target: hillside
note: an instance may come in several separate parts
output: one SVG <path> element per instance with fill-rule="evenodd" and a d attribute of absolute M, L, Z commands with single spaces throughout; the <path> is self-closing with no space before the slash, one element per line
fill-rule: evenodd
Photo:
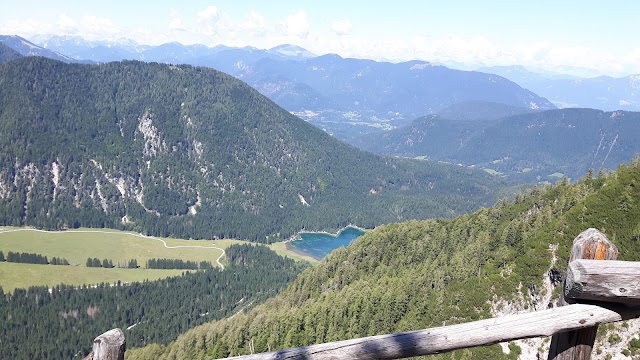
<path fill-rule="evenodd" d="M 536 110 L 526 107 L 522 107 L 487 101 L 482 101 L 476 100 L 474 101 L 470 101 L 452 104 L 438 111 L 437 110 L 437 115 L 446 119 L 461 121 L 484 120 L 495 120 L 511 116 L 536 112 Z"/>
<path fill-rule="evenodd" d="M 304 272 L 281 294 L 249 312 L 229 319 L 207 324 L 189 331 L 167 346 L 152 346 L 139 350 L 128 350 L 128 359 L 172 359 L 213 358 L 248 353 L 250 346 L 257 352 L 398 331 L 411 330 L 469 321 L 517 311 L 544 309 L 556 303 L 556 285 L 560 282 L 574 237 L 589 227 L 601 229 L 619 247 L 621 260 L 639 260 L 640 212 L 640 160 L 629 166 L 620 166 L 617 171 L 597 178 L 589 177 L 573 185 L 566 181 L 517 196 L 513 202 L 500 201 L 496 206 L 450 220 L 415 221 L 378 227 L 349 246 L 331 254 L 319 265 Z M 522 352 L 532 359 L 549 344 L 540 339 L 520 341 L 509 345 L 510 354 L 505 354 L 499 345 L 435 356 L 428 359 L 514 359 Z M 597 347 L 600 358 L 616 350 L 609 342 L 615 342 L 607 331 L 614 331 L 612 326 L 601 331 Z"/>
<path fill-rule="evenodd" d="M 227 248 L 225 260 L 227 264 L 223 270 L 217 268 L 197 271 L 183 271 L 181 276 L 174 276 L 154 281 L 149 281 L 75 286 L 60 284 L 53 286 L 32 286 L 27 289 L 15 289 L 10 293 L 5 293 L 0 285 L 0 314 L 3 320 L 0 324 L 0 359 L 68 359 L 87 354 L 91 349 L 92 340 L 106 328 L 119 327 L 126 333 L 128 347 L 139 347 L 151 343 L 168 343 L 187 330 L 203 323 L 228 316 L 260 303 L 278 293 L 284 286 L 292 281 L 305 265 L 279 256 L 264 246 L 234 244 Z M 19 271 L 29 273 L 29 267 L 54 267 L 54 265 L 39 265 L 15 264 L 24 266 Z M 142 269 L 129 269 L 134 272 Z"/>
<path fill-rule="evenodd" d="M 455 103 L 474 101 L 486 101 L 533 109 L 551 109 L 556 107 L 545 99 L 502 77 L 476 72 L 459 71 L 421 61 L 413 61 L 398 63 L 378 62 L 370 60 L 343 58 L 333 53 L 300 61 L 286 61 L 278 59 L 264 59 L 232 73 L 240 77 L 261 92 L 291 111 L 295 112 L 307 120 L 348 142 L 356 135 L 380 128 L 391 128 L 403 125 L 417 117 L 435 113 Z"/>
<path fill-rule="evenodd" d="M 17 58 L 22 57 L 22 55 L 18 52 L 10 47 L 1 42 L 0 43 L 0 63 L 6 62 Z"/>
<path fill-rule="evenodd" d="M 554 104 L 504 77 L 479 72 L 454 70 L 425 61 L 411 61 L 398 63 L 341 57 L 335 54 L 316 56 L 304 49 L 290 45 L 281 45 L 268 50 L 251 47 L 238 48 L 222 46 L 209 47 L 201 44 L 185 45 L 175 42 L 154 46 L 144 46 L 130 42 L 91 42 L 78 37 L 52 36 L 35 36 L 34 41 L 47 48 L 81 59 L 97 61 L 109 61 L 126 59 L 210 67 L 230 74 L 244 81 L 281 106 L 348 143 L 359 134 L 405 125 L 415 118 L 436 112 L 452 104 L 470 101 L 488 101 L 532 109 L 554 109 Z"/>
<path fill-rule="evenodd" d="M 520 66 L 495 66 L 477 69 L 479 71 L 499 75 L 517 83 L 522 86 L 547 98 L 560 108 L 575 107 L 595 108 L 607 111 L 621 110 L 634 111 L 640 111 L 640 75 L 634 74 L 622 77 L 599 76 L 582 78 L 565 75 L 549 73 L 542 73 L 530 71 Z"/>
<path fill-rule="evenodd" d="M 419 218 L 450 216 L 494 202 L 498 183 L 479 172 L 455 166 L 390 159 L 370 154 L 344 144 L 280 108 L 244 83 L 212 69 L 130 62 L 95 65 L 65 64 L 44 58 L 26 57 L 0 65 L 0 224 L 49 228 L 108 227 L 182 238 L 239 238 L 265 242 L 286 238 L 300 230 L 337 229 L 351 223 L 366 227 L 388 222 Z"/>
<path fill-rule="evenodd" d="M 607 112 L 591 109 L 561 109 L 515 115 L 497 119 L 457 121 L 434 115 L 416 119 L 411 125 L 379 134 L 373 134 L 360 138 L 357 143 L 361 148 L 379 153 L 411 157 L 424 156 L 430 159 L 470 165 L 501 173 L 510 177 L 531 181 L 555 181 L 552 174 L 574 178 L 580 177 L 590 169 L 613 169 L 620 163 L 629 161 L 635 154 L 640 153 L 640 113 L 623 111 Z"/>
<path fill-rule="evenodd" d="M 9 47 L 23 56 L 41 56 L 65 62 L 76 62 L 78 61 L 59 53 L 39 46 L 17 35 L 0 35 L 0 42 Z"/>

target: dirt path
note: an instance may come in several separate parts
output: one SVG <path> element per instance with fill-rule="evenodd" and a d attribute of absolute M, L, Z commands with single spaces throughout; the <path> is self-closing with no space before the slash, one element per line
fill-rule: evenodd
<path fill-rule="evenodd" d="M 99 233 L 106 234 L 125 235 L 129 235 L 147 239 L 159 241 L 163 243 L 164 247 L 169 249 L 186 248 L 196 248 L 211 249 L 220 250 L 221 252 L 220 256 L 216 259 L 216 263 L 220 266 L 221 270 L 224 270 L 224 266 L 220 261 L 222 257 L 226 254 L 224 249 L 214 246 L 215 245 L 205 246 L 188 245 L 180 246 L 170 246 L 162 239 L 150 236 L 147 236 L 140 233 L 122 232 L 115 232 L 96 230 L 77 230 L 55 231 L 51 231 L 36 229 L 8 229 L 0 228 L 0 233 L 6 233 L 22 231 L 31 231 L 47 233 L 54 233 L 58 234 L 65 233 Z"/>

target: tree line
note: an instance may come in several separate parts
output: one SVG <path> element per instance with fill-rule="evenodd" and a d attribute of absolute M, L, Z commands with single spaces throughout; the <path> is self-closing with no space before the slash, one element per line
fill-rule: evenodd
<path fill-rule="evenodd" d="M 223 270 L 214 268 L 203 271 L 185 272 L 181 275 L 160 280 L 111 285 L 102 283 L 97 286 L 81 286 L 57 285 L 50 289 L 42 286 L 15 290 L 11 293 L 5 293 L 0 289 L 0 359 L 50 358 L 65 359 L 89 352 L 94 337 L 113 327 L 124 329 L 128 347 L 139 347 L 151 343 L 167 343 L 174 340 L 181 333 L 195 326 L 215 319 L 219 319 L 255 305 L 276 294 L 306 266 L 280 256 L 265 246 L 233 245 L 226 249 L 229 265 Z"/>
<path fill-rule="evenodd" d="M 152 258 L 147 261 L 145 267 L 148 269 L 174 269 L 197 270 L 212 269 L 213 267 L 212 263 L 208 261 L 203 261 L 199 262 L 193 261 L 187 261 L 180 259 L 169 259 L 165 258 L 159 259 Z"/>
<path fill-rule="evenodd" d="M 115 267 L 113 261 L 110 259 L 106 259 L 101 260 L 97 258 L 87 258 L 85 265 L 87 267 L 94 267 L 111 268 Z M 133 269 L 138 268 L 137 259 L 132 259 L 128 261 L 119 262 L 116 267 L 122 268 L 126 268 Z"/>
<path fill-rule="evenodd" d="M 19 263 L 41 264 L 48 265 L 46 264 L 57 265 L 69 265 L 69 261 L 63 258 L 53 257 L 50 262 L 47 257 L 40 254 L 34 253 L 15 252 L 9 251 L 6 257 L 2 251 L 0 251 L 0 261 Z"/>

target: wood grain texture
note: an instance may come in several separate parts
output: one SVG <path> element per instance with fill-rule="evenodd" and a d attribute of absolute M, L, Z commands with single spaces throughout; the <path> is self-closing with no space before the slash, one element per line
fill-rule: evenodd
<path fill-rule="evenodd" d="M 124 356 L 126 349 L 126 343 L 124 335 L 121 329 L 117 328 L 108 331 L 99 336 L 94 339 L 92 351 L 93 355 L 93 360 L 124 360 Z"/>
<path fill-rule="evenodd" d="M 280 359 L 307 359 L 311 360 L 342 359 L 393 359 L 441 353 L 458 349 L 491 344 L 525 338 L 550 336 L 559 332 L 590 327 L 598 324 L 619 321 L 640 316 L 640 308 L 629 308 L 625 306 L 604 307 L 584 304 L 577 304 L 531 313 L 519 314 L 456 325 L 399 333 L 375 336 L 308 346 L 280 351 L 235 357 L 228 359 L 255 360 Z"/>
<path fill-rule="evenodd" d="M 595 341 L 598 325 L 595 325 L 581 329 L 557 334 L 552 337 L 548 357 L 549 360 L 590 360 L 593 346 Z M 593 228 L 589 228 L 581 233 L 574 239 L 572 249 L 569 260 L 569 263 L 579 259 L 602 260 L 616 260 L 618 255 L 618 249 L 603 233 L 598 230 Z M 560 306 L 576 301 L 569 298 L 565 298 L 563 292 L 561 297 Z"/>
<path fill-rule="evenodd" d="M 584 300 L 612 302 L 631 304 L 640 304 L 640 262 L 583 260 L 575 260 L 569 264 L 564 290 L 565 298 Z"/>

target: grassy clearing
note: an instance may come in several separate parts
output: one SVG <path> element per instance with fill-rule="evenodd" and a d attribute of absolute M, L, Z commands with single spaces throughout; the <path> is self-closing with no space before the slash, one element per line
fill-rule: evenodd
<path fill-rule="evenodd" d="M 550 177 L 560 179 L 564 177 L 565 175 L 562 173 L 557 172 L 549 175 L 548 176 Z"/>
<path fill-rule="evenodd" d="M 165 258 L 195 261 L 209 261 L 217 267 L 216 259 L 222 254 L 222 250 L 233 244 L 245 243 L 237 240 L 187 240 L 163 238 L 167 246 L 176 248 L 166 248 L 161 240 L 120 231 L 105 229 L 82 229 L 54 232 L 48 232 L 31 229 L 0 227 L 0 249 L 6 256 L 9 251 L 41 254 L 49 258 L 58 257 L 67 259 L 71 266 L 0 263 L 0 284 L 6 292 L 19 287 L 38 285 L 53 286 L 60 283 L 75 285 L 105 283 L 140 281 L 147 279 L 157 279 L 181 274 L 183 270 L 132 269 L 118 269 L 86 268 L 86 258 L 110 259 L 115 264 L 135 259 L 142 268 L 150 258 Z M 224 256 L 220 261 L 225 262 Z"/>
<path fill-rule="evenodd" d="M 482 169 L 489 174 L 495 176 L 500 176 L 504 174 L 493 169 L 487 168 Z"/>
<path fill-rule="evenodd" d="M 119 261 L 137 260 L 139 265 L 143 266 L 150 258 L 166 258 L 196 261 L 211 261 L 214 266 L 222 251 L 214 248 L 198 248 L 213 246 L 224 249 L 232 244 L 243 242 L 234 240 L 188 240 L 161 238 L 170 247 L 193 246 L 195 247 L 167 248 L 159 240 L 119 231 L 98 229 L 83 229 L 54 232 L 45 232 L 33 229 L 17 228 L 0 228 L 0 250 L 6 254 L 10 251 L 36 253 L 50 257 L 64 257 L 73 265 L 85 265 L 87 258 L 111 259 L 115 265 Z"/>
<path fill-rule="evenodd" d="M 288 257 L 294 260 L 299 261 L 305 261 L 310 263 L 315 264 L 319 263 L 319 261 L 313 257 L 302 255 L 287 249 L 285 242 L 277 242 L 269 245 L 269 248 L 274 251 L 278 254 L 282 256 Z"/>
<path fill-rule="evenodd" d="M 110 269 L 98 268 L 87 268 L 83 266 L 62 266 L 27 264 L 0 262 L 0 284 L 5 292 L 11 292 L 17 288 L 27 288 L 31 286 L 46 286 L 51 287 L 61 283 L 72 285 L 95 284 L 104 283 L 115 283 L 119 280 L 123 282 L 130 282 L 147 280 L 154 280 L 182 274 L 183 270 L 134 269 L 124 269 L 114 268 Z"/>
<path fill-rule="evenodd" d="M 9 251 L 18 252 L 35 253 L 46 256 L 50 259 L 53 257 L 66 258 L 72 266 L 62 266 L 8 263 L 0 261 L 0 285 L 5 291 L 37 285 L 54 286 L 61 283 L 74 285 L 106 283 L 141 281 L 146 279 L 153 280 L 181 274 L 184 270 L 169 270 L 143 269 L 148 259 L 157 258 L 181 259 L 187 261 L 209 261 L 217 267 L 216 259 L 223 253 L 220 249 L 224 249 L 234 244 L 255 244 L 238 240 L 188 240 L 168 238 L 161 238 L 167 246 L 172 248 L 166 248 L 160 238 L 151 238 L 111 229 L 88 229 L 84 228 L 71 230 L 50 232 L 24 228 L 0 227 L 0 249 L 6 256 Z M 85 264 L 88 257 L 101 259 L 110 259 L 115 264 L 136 259 L 141 269 L 119 269 L 87 268 Z M 284 241 L 268 246 L 280 255 L 289 257 L 295 260 L 317 263 L 315 259 L 287 250 Z M 222 257 L 220 261 L 224 264 L 226 259 Z"/>

